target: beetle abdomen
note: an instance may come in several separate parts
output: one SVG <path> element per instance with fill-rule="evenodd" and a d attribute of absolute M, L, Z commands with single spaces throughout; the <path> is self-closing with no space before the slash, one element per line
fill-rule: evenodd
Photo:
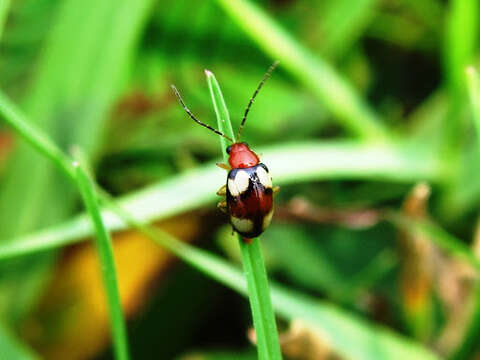
<path fill-rule="evenodd" d="M 249 238 L 254 238 L 261 234 L 268 226 L 271 220 L 273 213 L 273 194 L 271 178 L 268 169 L 263 163 L 254 166 L 245 168 L 235 168 L 230 171 L 227 178 L 227 205 L 231 223 L 235 231 L 244 237 Z"/>

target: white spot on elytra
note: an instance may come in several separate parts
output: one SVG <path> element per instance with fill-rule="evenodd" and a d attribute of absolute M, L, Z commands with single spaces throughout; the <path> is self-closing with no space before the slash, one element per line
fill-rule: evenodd
<path fill-rule="evenodd" d="M 228 188 L 232 196 L 237 196 L 239 195 L 248 189 L 250 179 L 249 175 L 246 171 L 240 170 L 236 172 L 236 174 L 234 179 L 228 179 Z"/>
<path fill-rule="evenodd" d="M 265 216 L 263 220 L 262 229 L 265 230 L 269 225 L 271 221 L 273 214 L 273 209 L 266 215 Z"/>
<path fill-rule="evenodd" d="M 252 221 L 248 219 L 242 219 L 231 216 L 231 221 L 233 226 L 237 231 L 245 233 L 251 232 L 253 229 L 254 225 L 253 221 Z"/>
<path fill-rule="evenodd" d="M 262 166 L 258 166 L 256 170 L 257 175 L 261 184 L 266 188 L 272 188 L 272 182 L 271 178 L 269 174 Z"/>

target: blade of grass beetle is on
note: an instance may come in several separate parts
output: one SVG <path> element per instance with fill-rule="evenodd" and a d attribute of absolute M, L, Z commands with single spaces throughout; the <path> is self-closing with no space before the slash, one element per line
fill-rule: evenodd
<path fill-rule="evenodd" d="M 259 359 L 266 360 L 276 360 L 282 358 L 279 344 L 277 328 L 269 291 L 268 280 L 259 241 L 259 238 L 252 239 L 251 243 L 246 243 L 239 235 L 239 243 L 241 250 L 245 276 L 247 280 L 248 288 L 248 295 L 252 312 L 254 326 L 256 333 L 257 344 Z M 228 111 L 219 85 L 215 77 L 212 72 L 206 70 L 205 72 L 217 119 L 218 127 L 220 131 L 235 141 L 235 136 L 232 127 Z M 228 163 L 228 156 L 226 152 L 226 142 L 224 138 L 220 136 L 220 143 L 224 161 Z"/>

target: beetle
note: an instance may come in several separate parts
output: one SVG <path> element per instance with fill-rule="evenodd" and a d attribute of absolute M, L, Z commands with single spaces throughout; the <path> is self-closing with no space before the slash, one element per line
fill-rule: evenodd
<path fill-rule="evenodd" d="M 273 194 L 279 191 L 279 187 L 273 187 L 271 178 L 267 166 L 261 162 L 257 154 L 252 150 L 246 142 L 240 142 L 241 133 L 252 105 L 260 90 L 278 64 L 277 60 L 270 67 L 257 87 L 247 106 L 237 134 L 237 142 L 216 129 L 198 120 L 187 107 L 175 86 L 171 86 L 180 103 L 190 118 L 200 125 L 223 137 L 232 143 L 226 149 L 228 156 L 228 164 L 216 163 L 219 167 L 228 171 L 226 184 L 217 191 L 217 195 L 227 197 L 218 203 L 218 207 L 223 211 L 228 213 L 233 230 L 240 234 L 247 242 L 263 233 L 270 223 L 273 215 Z"/>

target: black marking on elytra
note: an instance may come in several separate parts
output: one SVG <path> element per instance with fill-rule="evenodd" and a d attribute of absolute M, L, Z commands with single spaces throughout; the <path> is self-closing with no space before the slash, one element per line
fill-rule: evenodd
<path fill-rule="evenodd" d="M 257 169 L 260 165 L 261 167 L 266 168 L 265 164 L 260 163 L 260 164 L 251 167 L 245 168 L 237 168 L 230 171 L 228 175 L 228 179 L 234 180 L 238 172 L 241 171 L 247 172 L 249 179 L 249 183 L 248 187 L 245 191 L 240 194 L 241 199 L 244 200 L 250 195 L 253 190 L 259 192 L 268 190 L 263 185 L 258 177 L 257 173 Z M 227 183 L 227 190 L 229 193 L 228 184 L 228 180 Z M 266 170 L 268 174 L 268 169 L 266 169 Z"/>
<path fill-rule="evenodd" d="M 233 168 L 235 169 L 230 170 L 227 177 L 229 178 L 227 179 L 231 179 L 233 180 L 236 176 L 236 175 L 239 170 L 238 168 Z"/>
<path fill-rule="evenodd" d="M 235 179 L 236 176 L 238 172 L 242 171 L 247 173 L 248 174 L 250 178 L 252 178 L 252 174 L 255 174 L 257 167 L 261 164 L 250 167 L 244 168 L 235 168 L 231 170 L 230 171 L 228 174 L 228 178 L 231 179 Z"/>
<path fill-rule="evenodd" d="M 229 179 L 234 179 L 239 171 L 243 171 L 248 173 L 250 178 L 252 179 L 253 177 L 258 180 L 258 178 L 256 174 L 258 166 L 259 167 L 261 167 L 265 169 L 268 174 L 270 172 L 269 171 L 266 165 L 262 163 L 260 163 L 256 165 L 251 167 L 241 168 L 235 168 L 229 171 L 228 176 Z"/>
<path fill-rule="evenodd" d="M 263 187 L 259 181 L 256 181 L 256 179 L 252 177 L 250 177 L 249 181 L 249 185 L 247 189 L 239 195 L 242 200 L 244 200 L 250 195 L 252 191 L 256 191 L 257 189 L 261 190 L 260 187 L 263 188 Z"/>

